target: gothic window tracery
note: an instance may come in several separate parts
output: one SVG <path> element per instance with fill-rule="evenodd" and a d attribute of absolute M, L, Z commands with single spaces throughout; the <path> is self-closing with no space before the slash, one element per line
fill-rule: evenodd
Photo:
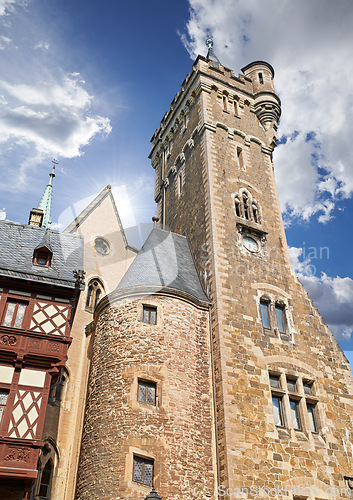
<path fill-rule="evenodd" d="M 57 453 L 54 446 L 51 442 L 47 441 L 44 445 L 41 451 L 38 461 L 37 470 L 38 468 L 38 475 L 36 480 L 33 486 L 30 498 L 39 500 L 50 499 L 52 495 L 53 483 L 55 468 L 58 460 Z"/>
<path fill-rule="evenodd" d="M 99 301 L 102 297 L 103 296 L 104 288 L 102 283 L 99 279 L 95 278 L 95 279 L 90 280 L 89 285 L 88 283 L 86 302 L 86 310 L 93 312 Z"/>
<path fill-rule="evenodd" d="M 234 195 L 234 199 L 235 213 L 237 217 L 240 217 L 249 221 L 253 221 L 257 224 L 261 224 L 261 211 L 258 202 L 254 200 L 249 192 L 245 189 L 241 189 L 239 193 Z"/>

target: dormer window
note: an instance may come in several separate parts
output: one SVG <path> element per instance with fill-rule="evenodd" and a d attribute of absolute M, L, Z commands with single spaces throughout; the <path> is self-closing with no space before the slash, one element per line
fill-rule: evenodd
<path fill-rule="evenodd" d="M 33 256 L 33 264 L 37 266 L 48 267 L 51 265 L 52 253 L 47 247 L 43 247 L 35 249 Z"/>

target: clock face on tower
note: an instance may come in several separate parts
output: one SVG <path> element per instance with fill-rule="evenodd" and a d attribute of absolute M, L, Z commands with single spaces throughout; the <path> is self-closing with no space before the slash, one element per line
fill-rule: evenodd
<path fill-rule="evenodd" d="M 257 241 L 253 238 L 249 236 L 244 236 L 243 239 L 243 244 L 246 249 L 251 252 L 254 253 L 258 251 L 258 245 Z"/>

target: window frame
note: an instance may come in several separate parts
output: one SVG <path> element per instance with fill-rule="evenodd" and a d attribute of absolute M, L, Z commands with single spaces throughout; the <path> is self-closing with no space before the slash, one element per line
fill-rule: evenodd
<path fill-rule="evenodd" d="M 288 329 L 287 324 L 286 307 L 284 303 L 276 302 L 275 305 L 275 310 L 276 322 L 279 334 L 286 334 Z M 279 318 L 279 314 L 282 321 L 283 329 L 283 330 L 280 329 Z"/>
<path fill-rule="evenodd" d="M 265 297 L 261 297 L 260 300 L 260 311 L 261 323 L 264 329 L 269 330 L 273 329 L 272 328 L 271 313 L 270 308 L 271 310 L 271 301 Z M 268 326 L 265 325 L 263 309 L 266 308 L 266 311 Z"/>
<path fill-rule="evenodd" d="M 281 428 L 285 428 L 286 426 L 285 414 L 284 410 L 283 399 L 283 395 L 281 395 L 277 393 L 272 392 L 272 405 L 275 424 L 275 426 Z M 274 403 L 274 399 L 278 401 L 278 414 L 280 422 L 280 424 L 276 424 L 276 417 L 275 408 L 277 408 Z"/>
<path fill-rule="evenodd" d="M 104 296 L 105 292 L 104 286 L 100 278 L 96 277 L 92 277 L 89 281 L 87 285 L 87 290 L 85 302 L 85 307 L 86 311 L 93 313 L 100 299 Z M 98 299 L 97 297 L 98 294 Z"/>
<path fill-rule="evenodd" d="M 284 372 L 280 372 L 269 370 L 268 374 L 269 380 L 269 386 L 271 394 L 274 417 L 276 423 L 276 414 L 273 399 L 278 399 L 282 405 L 282 421 L 284 425 L 275 424 L 276 427 L 303 433 L 308 434 L 319 434 L 320 426 L 320 419 L 318 413 L 318 398 L 314 395 L 315 381 L 307 378 L 298 374 Z M 305 383 L 312 388 L 310 395 L 305 393 L 304 388 Z M 272 382 L 276 380 L 278 381 L 276 386 Z M 288 385 L 294 383 L 294 390 L 292 385 Z"/>
<path fill-rule="evenodd" d="M 142 322 L 145 324 L 156 326 L 158 321 L 158 307 L 150 304 L 143 304 L 142 307 Z M 149 313 L 148 314 L 148 319 L 152 319 L 151 318 L 152 313 L 155 313 L 155 320 L 153 321 L 145 321 L 145 312 Z"/>
<path fill-rule="evenodd" d="M 153 381 L 144 379 L 138 378 L 137 383 L 137 401 L 144 404 L 147 404 L 153 407 L 157 407 L 157 383 Z M 153 388 L 154 390 L 154 402 L 152 402 L 152 403 L 148 401 L 148 388 Z M 144 399 L 140 399 L 140 386 L 145 386 L 145 397 Z"/>
<path fill-rule="evenodd" d="M 29 300 L 25 300 L 15 297 L 11 295 L 7 295 L 5 304 L 1 320 L 1 326 L 8 328 L 24 329 L 23 326 L 26 320 L 27 313 L 29 304 Z M 10 324 L 5 324 L 6 317 L 7 315 L 8 309 L 10 302 L 15 304 L 14 310 L 12 313 Z M 18 313 L 19 305 L 24 305 L 25 307 L 23 313 L 20 326 L 16 326 L 17 317 Z"/>
<path fill-rule="evenodd" d="M 300 398 L 299 400 L 296 398 L 291 396 L 290 398 L 289 396 L 289 407 L 291 416 L 291 420 L 292 424 L 294 430 L 298 431 L 302 431 L 303 429 L 301 416 L 300 411 Z M 293 414 L 294 412 L 295 419 L 293 418 Z M 295 425 L 295 421 L 297 422 L 297 426 Z M 294 409 L 293 407 L 292 405 L 294 405 Z"/>
<path fill-rule="evenodd" d="M 137 483 L 138 484 L 150 487 L 152 487 L 154 483 L 155 462 L 153 458 L 148 458 L 141 456 L 137 454 L 133 454 L 133 464 L 132 477 L 133 481 Z M 146 464 L 148 465 L 152 465 L 152 473 L 151 482 L 146 482 L 145 479 L 145 468 Z M 141 474 L 142 480 L 140 481 L 135 477 L 136 463 L 141 460 L 142 465 L 142 469 Z"/>
<path fill-rule="evenodd" d="M 318 434 L 319 431 L 317 415 L 317 402 L 307 401 L 306 399 L 306 407 L 309 423 L 309 427 L 310 431 L 314 434 Z M 311 421 L 309 414 L 310 416 L 309 408 L 311 408 L 311 413 L 312 419 Z"/>

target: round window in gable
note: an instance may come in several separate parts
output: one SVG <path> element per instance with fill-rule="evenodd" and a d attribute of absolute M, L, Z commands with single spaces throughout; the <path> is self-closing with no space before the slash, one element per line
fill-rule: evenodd
<path fill-rule="evenodd" d="M 107 255 L 108 254 L 110 250 L 110 246 L 108 242 L 105 238 L 101 237 L 98 237 L 95 239 L 94 246 L 97 252 L 103 255 Z"/>

